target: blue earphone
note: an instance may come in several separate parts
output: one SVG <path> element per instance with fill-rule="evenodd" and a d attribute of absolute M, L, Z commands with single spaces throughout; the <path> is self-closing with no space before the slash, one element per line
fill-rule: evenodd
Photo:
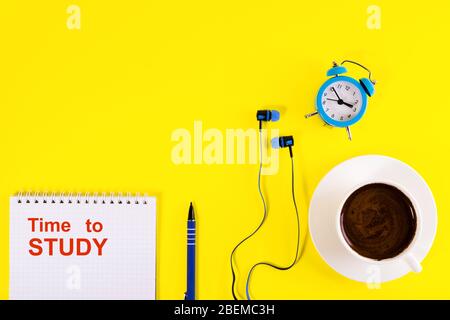
<path fill-rule="evenodd" d="M 250 282 L 252 273 L 257 266 L 264 265 L 280 270 L 287 270 L 293 267 L 297 262 L 299 257 L 300 235 L 300 223 L 297 205 L 295 200 L 294 179 L 294 166 L 292 146 L 294 146 L 294 140 L 292 136 L 279 136 L 281 137 L 276 137 L 271 140 L 271 144 L 272 148 L 289 148 L 291 161 L 292 176 L 292 198 L 296 214 L 297 226 L 297 242 L 295 258 L 292 263 L 285 267 L 276 265 L 268 262 L 260 262 L 253 265 L 248 273 L 246 283 L 246 296 L 248 300 L 251 300 L 250 295 Z M 240 241 L 234 248 L 230 256 L 230 260 L 232 275 L 232 294 L 234 299 L 237 300 L 237 297 L 235 293 L 235 288 L 236 277 L 234 269 L 233 260 L 234 253 L 240 245 L 257 233 L 264 223 L 267 216 L 267 208 L 266 201 L 261 188 L 262 155 L 262 122 L 277 121 L 280 119 L 280 113 L 276 110 L 257 110 L 257 119 L 259 122 L 260 157 L 258 179 L 258 190 L 263 206 L 264 211 L 262 220 L 255 230 L 249 235 Z"/>

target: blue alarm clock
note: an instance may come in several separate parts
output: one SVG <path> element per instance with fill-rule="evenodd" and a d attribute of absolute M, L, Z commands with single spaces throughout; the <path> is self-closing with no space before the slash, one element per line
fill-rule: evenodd
<path fill-rule="evenodd" d="M 335 61 L 332 68 L 327 71 L 327 76 L 331 77 L 320 87 L 316 100 L 316 107 L 317 111 L 306 115 L 305 117 L 308 118 L 315 115 L 319 115 L 327 124 L 335 127 L 346 128 L 349 140 L 352 139 L 350 127 L 362 118 L 367 108 L 367 98 L 373 96 L 375 90 L 374 86 L 376 82 L 371 79 L 371 73 L 369 69 L 359 63 L 345 59 L 339 66 Z M 362 78 L 358 80 L 347 76 L 341 75 L 347 73 L 347 69 L 343 65 L 346 63 L 352 63 L 366 70 L 369 74 L 368 78 Z"/>

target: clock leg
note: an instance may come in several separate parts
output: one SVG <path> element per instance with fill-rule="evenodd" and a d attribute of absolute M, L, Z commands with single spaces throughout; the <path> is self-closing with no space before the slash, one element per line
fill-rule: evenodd
<path fill-rule="evenodd" d="M 350 132 L 350 127 L 347 126 L 346 129 L 348 136 L 348 137 L 351 142 L 352 138 L 351 131 Z"/>
<path fill-rule="evenodd" d="M 305 115 L 305 118 L 308 118 L 314 116 L 318 114 L 317 110 L 316 112 L 310 113 Z"/>

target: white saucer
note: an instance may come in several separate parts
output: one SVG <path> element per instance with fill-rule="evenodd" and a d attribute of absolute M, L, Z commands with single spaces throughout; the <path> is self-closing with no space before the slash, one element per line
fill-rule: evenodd
<path fill-rule="evenodd" d="M 424 259 L 431 247 L 436 233 L 437 221 L 437 211 L 434 199 L 430 189 L 424 180 L 416 171 L 406 164 L 398 160 L 389 157 L 376 155 L 367 155 L 353 158 L 342 163 L 333 168 L 319 183 L 312 197 L 309 210 L 309 226 L 312 239 L 315 246 L 322 258 L 337 272 L 355 281 L 367 282 L 375 265 L 377 272 L 377 282 L 384 282 L 399 278 L 411 271 L 407 263 L 400 261 L 395 261 L 388 263 L 377 263 L 358 258 L 347 250 L 339 239 L 336 224 L 336 216 L 343 200 L 348 195 L 348 191 L 370 179 L 382 181 L 390 181 L 404 186 L 416 201 L 419 208 L 423 210 L 422 231 L 416 242 L 414 255 L 419 262 Z"/>

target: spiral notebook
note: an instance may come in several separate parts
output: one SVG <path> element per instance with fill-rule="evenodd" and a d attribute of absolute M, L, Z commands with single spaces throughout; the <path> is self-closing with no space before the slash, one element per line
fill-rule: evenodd
<path fill-rule="evenodd" d="M 10 198 L 10 284 L 9 295 L 10 299 L 155 299 L 156 225 L 156 201 L 155 197 L 139 196 L 101 196 L 20 194 Z"/>

